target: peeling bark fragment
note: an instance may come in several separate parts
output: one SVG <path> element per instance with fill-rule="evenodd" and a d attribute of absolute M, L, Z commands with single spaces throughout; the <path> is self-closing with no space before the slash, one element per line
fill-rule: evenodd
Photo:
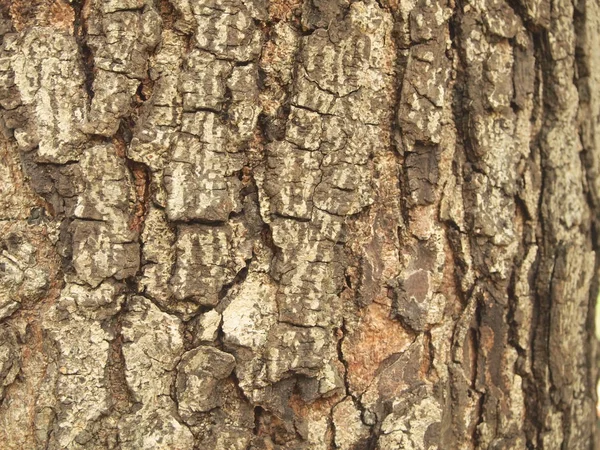
<path fill-rule="evenodd" d="M 103 280 L 112 276 L 118 279 L 123 279 L 135 275 L 139 266 L 139 245 L 136 241 L 136 233 L 129 226 L 130 207 L 133 199 L 132 182 L 123 162 L 116 154 L 115 146 L 110 145 L 91 147 L 83 154 L 80 166 L 84 181 L 74 211 L 75 219 L 70 226 L 73 238 L 73 265 L 80 279 L 95 287 Z M 103 259 L 95 255 L 104 254 Z"/>
<path fill-rule="evenodd" d="M 492 0 L 486 4 L 488 11 L 483 17 L 487 32 L 502 37 L 509 39 L 515 37 L 521 26 L 522 21 L 516 14 L 509 4 L 502 0 Z"/>
<path fill-rule="evenodd" d="M 30 237 L 18 232 L 9 232 L 0 242 L 2 250 L 0 254 L 0 319 L 4 319 L 14 313 L 24 303 L 30 304 L 43 298 L 48 290 L 50 282 L 50 274 L 48 268 L 42 264 L 38 264 L 35 246 L 26 238 Z"/>
<path fill-rule="evenodd" d="M 251 257 L 248 246 L 244 242 L 244 231 L 241 227 L 198 225 L 183 225 L 178 228 L 178 237 L 176 245 L 177 254 L 174 274 L 170 281 L 171 290 L 179 301 L 188 299 L 199 305 L 215 306 L 219 300 L 219 294 L 225 285 L 232 282 L 237 273 L 246 266 L 245 260 Z"/>
<path fill-rule="evenodd" d="M 193 333 L 193 340 L 194 344 L 203 343 L 209 343 L 213 342 L 217 339 L 223 319 L 221 314 L 214 310 L 211 310 L 203 314 L 202 314 L 192 321 Z"/>
<path fill-rule="evenodd" d="M 7 85 L 3 96 L 2 107 L 11 110 L 18 108 L 22 117 L 27 116 L 28 121 L 7 125 L 14 129 L 14 137 L 20 148 L 26 151 L 37 147 L 36 156 L 37 161 L 62 164 L 79 158 L 85 141 L 85 136 L 80 130 L 81 123 L 85 118 L 84 74 L 79 57 L 77 44 L 74 37 L 60 32 L 52 28 L 33 28 L 20 36 L 12 35 L 5 38 L 3 48 L 6 62 L 10 64 L 10 69 L 5 72 L 14 85 Z"/>
<path fill-rule="evenodd" d="M 0 223 L 9 222 L 16 224 L 24 220 L 28 220 L 28 224 L 37 225 L 44 220 L 48 213 L 45 207 L 41 206 L 32 186 L 26 182 L 26 176 L 24 172 L 24 164 L 20 159 L 16 143 L 11 143 L 5 140 L 0 147 L 0 159 L 4 162 L 0 166 L 0 190 L 3 194 L 0 197 Z M 0 110 L 0 119 L 4 119 L 4 112 Z"/>
<path fill-rule="evenodd" d="M 164 212 L 152 206 L 147 213 L 144 223 L 144 228 L 141 234 L 141 238 L 144 243 L 142 250 L 142 276 L 140 280 L 140 288 L 155 301 L 164 307 L 177 307 L 169 302 L 172 296 L 168 282 L 172 275 L 171 271 L 175 260 L 176 253 L 173 247 L 176 240 L 175 232 L 170 226 Z"/>
<path fill-rule="evenodd" d="M 18 345 L 15 334 L 7 327 L 0 328 L 0 400 L 4 400 L 4 394 L 6 387 L 11 385 L 19 373 L 21 364 L 20 357 L 18 350 Z"/>
<path fill-rule="evenodd" d="M 227 81 L 227 87 L 230 95 L 227 118 L 231 122 L 231 126 L 229 130 L 229 144 L 228 149 L 233 152 L 241 150 L 245 144 L 254 137 L 254 132 L 257 125 L 259 115 L 261 108 L 257 105 L 258 97 L 258 67 L 254 64 L 249 64 L 244 66 L 235 67 Z"/>
<path fill-rule="evenodd" d="M 287 21 L 280 21 L 272 27 L 269 40 L 265 42 L 259 63 L 262 84 L 262 88 L 259 98 L 259 102 L 263 110 L 264 134 L 269 139 L 282 139 L 285 131 L 287 120 L 287 103 L 290 96 L 289 88 L 293 81 L 295 57 L 297 53 L 300 38 L 297 30 Z M 291 7 L 293 5 L 279 5 L 271 3 L 272 9 Z"/>
<path fill-rule="evenodd" d="M 73 266 L 77 273 L 78 277 L 94 288 L 105 279 L 112 277 L 121 280 L 135 275 L 139 266 L 139 248 L 137 243 L 126 242 L 122 243 L 115 239 L 112 228 L 101 222 L 74 221 L 72 226 L 73 240 Z M 104 259 L 97 259 L 97 254 L 104 254 Z"/>
<path fill-rule="evenodd" d="M 126 117 L 131 110 L 133 97 L 141 79 L 146 77 L 148 53 L 157 45 L 160 36 L 161 18 L 149 2 L 144 2 L 144 10 L 129 10 L 115 9 L 114 4 L 95 0 L 86 7 L 87 33 L 87 44 L 92 51 L 96 70 L 92 87 L 93 95 L 88 115 L 82 129 L 87 133 L 111 136 L 117 132 L 121 118 Z"/>
<path fill-rule="evenodd" d="M 249 399 L 255 401 L 261 398 L 260 390 L 269 386 L 270 381 L 267 377 L 265 354 L 268 348 L 268 340 L 271 328 L 276 324 L 277 319 L 276 315 L 277 307 L 275 299 L 277 288 L 267 275 L 251 272 L 243 285 L 233 288 L 228 295 L 229 302 L 223 313 L 223 340 L 226 347 L 235 355 L 237 364 L 235 369 L 239 385 Z"/>
<path fill-rule="evenodd" d="M 196 33 L 194 34 L 197 47 L 223 58 L 243 62 L 249 61 L 257 57 L 260 52 L 262 36 L 260 31 L 253 20 L 263 17 L 265 12 L 263 2 L 254 0 L 249 1 L 235 0 L 201 0 L 196 2 L 190 2 L 190 6 L 195 22 Z"/>
<path fill-rule="evenodd" d="M 181 321 L 175 317 L 161 311 L 148 300 L 142 297 L 137 296 L 129 299 L 122 327 L 123 341 L 123 353 L 125 360 L 125 374 L 127 383 L 135 401 L 139 406 L 133 413 L 124 417 L 119 423 L 119 436 L 122 448 L 127 449 L 150 448 L 180 448 L 187 449 L 193 447 L 193 436 L 189 429 L 179 421 L 175 403 L 170 396 L 174 372 L 183 352 L 183 342 L 180 331 Z"/>
<path fill-rule="evenodd" d="M 430 340 L 433 333 L 444 326 L 453 327 L 448 314 L 457 298 L 452 281 L 454 268 L 447 259 L 448 249 L 446 230 L 440 223 L 440 216 L 450 215 L 456 224 L 462 223 L 463 208 L 460 187 L 456 187 L 455 195 L 447 193 L 448 188 L 462 181 L 454 177 L 453 164 L 456 138 L 452 106 L 454 88 L 450 25 L 451 11 L 445 2 L 434 4 L 420 1 L 403 6 L 396 14 L 400 27 L 397 43 L 399 47 L 400 77 L 399 96 L 395 123 L 398 128 L 397 146 L 403 157 L 400 187 L 404 226 L 399 232 L 399 269 L 387 283 L 391 316 L 400 322 L 406 333 L 403 347 L 382 361 L 360 400 L 376 418 L 381 430 L 377 448 L 442 448 L 444 441 L 439 431 L 431 438 L 424 438 L 428 429 L 441 428 L 442 415 L 444 399 L 430 395 L 436 390 L 434 382 L 445 382 L 443 342 Z M 409 399 L 417 391 L 425 398 L 414 397 L 414 410 L 399 406 L 400 402 L 385 403 L 384 396 Z M 412 416 L 419 408 L 430 411 Z M 397 416 L 388 412 L 397 408 Z M 439 373 L 431 367 L 441 367 Z"/>
<path fill-rule="evenodd" d="M 303 44 L 300 56 L 302 64 L 296 81 L 292 104 L 326 115 L 335 115 L 367 124 L 376 124 L 384 121 L 388 112 L 385 106 L 388 102 L 386 87 L 391 72 L 389 48 L 384 45 L 384 41 L 391 31 L 389 19 L 376 8 L 366 6 L 361 2 L 351 6 L 349 18 L 328 31 L 320 29 L 302 40 Z"/>
<path fill-rule="evenodd" d="M 127 150 L 128 156 L 135 160 L 145 164 L 153 171 L 157 171 L 159 175 L 167 162 L 172 141 L 181 122 L 182 104 L 182 95 L 177 87 L 180 83 L 185 86 L 186 80 L 192 77 L 198 77 L 198 73 L 191 72 L 188 76 L 185 71 L 180 74 L 185 54 L 185 36 L 168 29 L 164 29 L 161 36 L 161 41 L 154 56 L 149 62 L 148 73 L 154 84 L 152 93 L 140 108 L 140 116 L 135 127 L 130 145 Z M 154 200 L 164 207 L 164 187 L 162 187 L 162 175 L 153 180 Z"/>
<path fill-rule="evenodd" d="M 243 285 L 230 292 L 229 296 L 230 300 L 223 312 L 223 323 L 224 343 L 231 345 L 245 347 L 257 351 L 266 344 L 269 330 L 276 322 L 275 317 L 277 306 L 275 302 L 276 287 L 266 274 L 252 273 L 248 277 Z M 238 369 L 238 377 L 242 378 L 240 374 Z"/>
<path fill-rule="evenodd" d="M 309 222 L 299 222 L 282 218 L 273 223 L 273 239 L 275 244 L 283 249 L 283 253 L 275 260 L 276 277 L 279 277 L 280 289 L 277 296 L 279 308 L 279 320 L 303 326 L 328 326 L 338 323 L 337 308 L 339 304 L 339 294 L 342 289 L 343 266 L 341 249 L 323 236 L 332 228 L 333 240 L 341 225 L 334 217 L 332 226 L 327 227 L 327 222 L 318 228 Z M 298 242 L 288 239 L 291 233 L 298 237 Z M 324 219 L 330 219 L 330 216 L 324 215 Z"/>
<path fill-rule="evenodd" d="M 253 409 L 239 393 L 239 389 L 230 378 L 221 383 L 222 404 L 220 408 L 216 408 L 203 415 L 203 420 L 196 425 L 192 425 L 191 428 L 196 436 L 197 445 L 218 450 L 245 450 L 249 445 L 253 434 L 254 422 Z"/>
<path fill-rule="evenodd" d="M 122 74 L 110 72 L 105 70 L 99 69 L 95 75 L 94 82 L 103 87 L 95 89 L 91 108 L 86 122 L 82 128 L 87 134 L 96 134 L 106 136 L 112 136 L 117 132 L 121 116 L 131 110 L 132 97 L 139 83 L 137 80 L 133 80 Z"/>
<path fill-rule="evenodd" d="M 441 137 L 441 133 L 443 110 L 447 93 L 445 89 L 449 78 L 449 63 L 445 54 L 446 47 L 440 36 L 437 40 L 411 47 L 406 68 L 403 79 L 400 104 L 398 111 L 398 122 L 403 132 L 403 140 L 408 143 L 409 149 L 416 142 L 439 144 Z M 441 26 L 438 34 L 443 30 Z"/>
<path fill-rule="evenodd" d="M 547 29 L 550 25 L 552 2 L 548 0 L 522 0 L 518 3 L 523 7 L 526 18 L 532 22 L 536 26 Z"/>
<path fill-rule="evenodd" d="M 227 378 L 235 368 L 235 358 L 231 355 L 211 347 L 200 346 L 191 351 L 184 354 L 178 367 L 177 386 L 178 409 L 185 423 L 193 423 L 193 414 L 208 411 L 222 405 L 222 401 L 220 397 L 219 386 L 220 381 Z"/>
<path fill-rule="evenodd" d="M 295 268 L 283 275 L 280 281 L 280 292 L 277 297 L 280 310 L 279 321 L 305 326 L 330 326 L 337 323 L 339 316 L 335 308 L 340 304 L 338 296 L 341 289 L 340 281 L 342 276 L 342 266 L 335 261 L 329 264 L 318 262 L 309 262 L 299 263 Z M 296 255 L 300 258 L 305 255 Z"/>
<path fill-rule="evenodd" d="M 346 13 L 350 3 L 348 0 L 335 0 L 331 1 L 321 0 L 310 0 L 303 2 L 302 13 L 302 25 L 307 29 L 326 28 L 333 22 L 343 19 L 344 14 Z"/>
<path fill-rule="evenodd" d="M 387 416 L 382 425 L 380 438 L 378 444 L 377 449 L 400 448 L 410 450 L 439 449 L 438 444 L 441 432 L 442 409 L 440 404 L 436 401 L 432 391 L 423 386 L 407 394 L 404 399 L 393 406 L 394 412 Z"/>
<path fill-rule="evenodd" d="M 317 395 L 329 394 L 342 387 L 338 364 L 313 362 L 308 356 L 317 349 L 327 355 L 327 348 L 331 349 L 331 362 L 336 360 L 332 336 L 319 327 L 328 327 L 339 323 L 340 293 L 343 289 L 344 256 L 338 243 L 346 240 L 343 217 L 358 213 L 373 202 L 371 156 L 384 151 L 384 132 L 380 126 L 386 119 L 382 105 L 388 104 L 387 91 L 392 55 L 384 44 L 391 31 L 389 17 L 372 4 L 358 3 L 351 5 L 348 16 L 343 22 L 333 25 L 329 31 L 319 29 L 301 40 L 300 56 L 302 63 L 293 87 L 292 104 L 284 140 L 267 145 L 267 169 L 256 174 L 260 195 L 262 217 L 271 224 L 274 244 L 283 251 L 278 254 L 273 275 L 281 285 L 277 296 L 279 320 L 290 324 L 273 328 L 271 350 L 268 356 L 267 372 L 271 381 L 279 381 L 288 372 L 301 373 L 318 380 Z"/>
<path fill-rule="evenodd" d="M 410 326 L 413 330 L 423 331 L 433 324 L 440 323 L 443 317 L 444 309 L 446 303 L 445 298 L 442 294 L 435 294 L 430 287 L 430 272 L 420 269 L 408 276 L 401 286 L 397 288 L 393 302 L 394 313 L 401 317 L 403 321 Z"/>
<path fill-rule="evenodd" d="M 414 205 L 425 205 L 435 203 L 435 190 L 438 180 L 439 149 L 435 146 L 421 145 L 415 145 L 414 150 L 406 155 L 405 161 L 408 180 L 408 187 L 410 191 L 412 203 Z"/>
<path fill-rule="evenodd" d="M 118 157 L 116 147 L 112 145 L 93 146 L 85 151 L 80 162 L 80 169 L 83 180 L 83 188 L 78 197 L 74 213 L 75 218 L 90 221 L 106 222 L 111 227 L 117 241 L 133 241 L 135 234 L 129 227 L 130 208 L 134 197 L 132 180 L 123 160 Z"/>
<path fill-rule="evenodd" d="M 360 400 L 366 411 L 373 415 L 379 424 L 389 413 L 389 402 L 385 399 L 390 398 L 398 399 L 409 395 L 412 390 L 419 389 L 423 384 L 431 385 L 426 372 L 428 361 L 426 342 L 422 334 L 411 342 L 404 345 L 400 352 L 394 353 L 382 361 L 365 391 L 361 395 Z M 409 410 L 402 414 L 410 414 Z"/>
<path fill-rule="evenodd" d="M 187 112 L 192 112 L 203 109 L 208 109 L 217 111 L 221 111 L 226 101 L 226 88 L 225 79 L 231 72 L 233 68 L 233 63 L 219 59 L 209 52 L 197 49 L 192 49 L 185 60 L 184 70 L 179 78 L 179 82 L 178 89 L 182 96 L 183 106 L 183 110 Z"/>
<path fill-rule="evenodd" d="M 347 364 L 347 376 L 350 392 L 357 396 L 361 394 L 371 385 L 381 366 L 387 359 L 406 350 L 413 340 L 413 336 L 397 322 L 391 318 L 389 308 L 376 304 L 371 304 L 364 309 L 357 324 L 348 325 L 348 331 L 341 345 L 342 354 Z"/>
<path fill-rule="evenodd" d="M 286 142 L 280 142 L 267 147 L 268 163 L 267 171 L 264 176 L 266 180 L 263 185 L 265 200 L 270 207 L 265 213 L 273 213 L 293 218 L 309 220 L 312 214 L 313 205 L 312 198 L 315 188 L 321 177 L 319 170 L 322 159 L 320 155 L 298 149 Z"/>
<path fill-rule="evenodd" d="M 459 408 L 480 420 L 476 432 L 479 445 L 536 446 L 549 449 L 556 445 L 579 446 L 580 436 L 557 424 L 573 415 L 571 407 L 560 407 L 560 401 L 542 401 L 552 384 L 550 372 L 544 367 L 554 346 L 548 344 L 552 339 L 551 317 L 561 316 L 559 302 L 555 302 L 550 294 L 556 268 L 567 259 L 560 242 L 568 235 L 579 255 L 579 264 L 586 264 L 585 225 L 579 230 L 584 234 L 573 233 L 573 227 L 587 222 L 581 184 L 576 181 L 567 187 L 562 180 L 578 178 L 580 173 L 579 145 L 571 133 L 578 127 L 573 122 L 577 103 L 571 75 L 573 68 L 573 21 L 559 18 L 569 16 L 572 6 L 556 2 L 552 4 L 525 4 L 528 31 L 522 28 L 521 21 L 506 5 L 496 4 L 494 8 L 506 9 L 502 19 L 488 11 L 487 5 L 476 3 L 466 10 L 461 26 L 461 54 L 469 80 L 481 76 L 484 83 L 468 85 L 466 92 L 470 126 L 467 174 L 470 186 L 462 191 L 468 208 L 467 225 L 480 235 L 470 245 L 477 281 L 471 294 L 477 303 L 477 339 L 472 339 L 464 367 L 476 365 L 465 371 L 478 378 L 474 381 L 476 391 L 482 393 L 479 406 L 466 399 Z M 548 55 L 543 57 L 536 35 L 528 34 L 533 25 L 552 28 L 548 33 Z M 544 420 L 522 424 L 525 408 L 529 411 L 544 411 Z M 539 386 L 537 400 L 529 400 L 518 386 Z M 524 285 L 524 280 L 531 284 L 534 276 L 538 287 L 535 298 Z M 533 330 L 524 323 L 535 314 L 540 316 Z M 541 226 L 546 237 L 534 239 L 535 229 Z M 486 29 L 479 26 L 477 18 L 486 16 Z M 547 214 L 549 203 L 562 213 Z M 537 147 L 530 144 L 531 136 L 537 134 Z M 505 81 L 510 72 L 519 83 Z M 578 407 L 581 412 L 590 407 L 581 402 Z M 555 163 L 560 164 L 562 175 L 557 175 Z M 569 387 L 560 390 L 570 399 Z M 575 275 L 576 269 L 571 275 L 585 284 L 580 275 Z M 514 37 L 516 43 L 497 37 Z M 571 307 L 577 303 L 574 288 Z M 539 426 L 545 427 L 544 431 L 531 432 Z M 552 119 L 538 119 L 548 114 Z M 574 419 L 579 425 L 586 420 Z M 546 171 L 543 179 L 537 174 Z M 572 353 L 575 359 L 585 359 Z"/>
<path fill-rule="evenodd" d="M 58 358 L 51 370 L 57 370 L 56 397 L 60 406 L 49 442 L 49 448 L 81 449 L 88 448 L 95 448 L 102 445 L 102 438 L 96 427 L 96 422 L 110 411 L 110 394 L 105 372 L 109 351 L 109 341 L 115 336 L 103 327 L 101 320 L 115 314 L 120 308 L 123 298 L 118 296 L 118 286 L 113 284 L 105 284 L 94 290 L 77 285 L 68 285 L 55 305 L 51 307 L 43 326 L 58 349 Z"/>
<path fill-rule="evenodd" d="M 243 161 L 226 153 L 225 129 L 215 114 L 202 112 L 184 117 L 184 130 L 199 137 L 180 134 L 174 144 L 172 160 L 165 169 L 165 186 L 167 193 L 167 213 L 170 220 L 187 220 L 226 221 L 231 212 L 240 210 L 238 195 L 240 184 L 235 172 L 242 169 Z"/>
<path fill-rule="evenodd" d="M 335 431 L 335 446 L 341 450 L 351 450 L 361 446 L 366 446 L 370 435 L 370 428 L 362 422 L 360 410 L 355 406 L 351 397 L 346 397 L 343 401 L 337 404 L 332 411 L 333 422 Z"/>
<path fill-rule="evenodd" d="M 119 283 L 110 280 L 103 283 L 94 289 L 90 289 L 86 286 L 75 284 L 69 284 L 62 289 L 61 294 L 61 301 L 64 305 L 57 310 L 57 314 L 62 314 L 61 310 L 77 307 L 78 309 L 77 313 L 82 316 L 90 319 L 99 320 L 103 320 L 111 317 L 118 313 L 121 308 L 121 304 L 123 300 L 120 295 L 123 290 L 123 286 Z"/>
<path fill-rule="evenodd" d="M 179 79 L 179 91 L 182 95 L 183 109 L 184 114 L 181 118 L 181 133 L 170 138 L 173 145 L 170 162 L 165 167 L 164 180 L 167 196 L 167 210 L 170 220 L 193 220 L 226 221 L 231 213 L 240 211 L 238 193 L 241 188 L 237 175 L 243 165 L 243 158 L 235 154 L 245 142 L 251 138 L 258 117 L 256 81 L 257 76 L 256 67 L 251 65 L 234 68 L 232 63 L 224 61 L 209 53 L 193 50 L 187 60 L 187 66 Z M 230 127 L 219 114 L 224 108 L 229 120 Z M 164 100 L 173 103 L 172 99 Z"/>
<path fill-rule="evenodd" d="M 317 379 L 318 383 L 317 391 L 319 396 L 330 396 L 343 387 L 343 381 L 339 373 L 340 367 L 336 364 L 337 356 L 326 330 L 318 327 L 303 328 L 285 324 L 279 324 L 272 328 L 269 339 L 269 348 L 265 357 L 268 380 L 272 383 L 282 380 L 293 374 L 300 374 Z"/>

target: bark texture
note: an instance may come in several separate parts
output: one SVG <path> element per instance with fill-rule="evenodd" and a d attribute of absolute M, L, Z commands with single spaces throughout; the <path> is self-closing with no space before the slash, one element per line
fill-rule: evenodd
<path fill-rule="evenodd" d="M 4 449 L 240 449 L 590 449 L 596 437 L 595 399 L 596 359 L 593 325 L 600 207 L 600 2 L 591 0 L 0 0 L 0 231 L 0 446 Z"/>

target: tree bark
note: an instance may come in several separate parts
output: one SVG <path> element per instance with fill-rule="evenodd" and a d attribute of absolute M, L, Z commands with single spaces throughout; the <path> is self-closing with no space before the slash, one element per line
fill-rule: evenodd
<path fill-rule="evenodd" d="M 597 368 L 594 315 L 597 292 L 600 200 L 600 3 L 596 0 L 214 0 L 0 0 L 0 153 L 0 440 L 4 449 L 560 449 L 593 449 L 598 435 L 595 409 Z"/>

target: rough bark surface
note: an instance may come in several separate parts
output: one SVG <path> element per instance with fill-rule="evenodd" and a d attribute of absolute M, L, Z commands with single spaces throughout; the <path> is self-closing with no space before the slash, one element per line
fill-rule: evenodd
<path fill-rule="evenodd" d="M 593 332 L 594 299 L 597 293 L 600 199 L 600 2 L 587 0 L 0 0 L 0 440 L 2 449 L 343 449 L 590 449 L 596 440 L 595 391 L 597 361 Z"/>

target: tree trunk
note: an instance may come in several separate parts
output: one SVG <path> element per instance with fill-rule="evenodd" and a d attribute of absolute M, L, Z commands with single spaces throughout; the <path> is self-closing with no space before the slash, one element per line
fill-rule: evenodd
<path fill-rule="evenodd" d="M 4 449 L 383 449 L 591 449 L 596 441 L 594 309 L 597 291 L 600 202 L 600 8 L 599 0 L 378 0 L 0 0 L 0 112 L 2 119 L 0 191 L 0 446 Z"/>

